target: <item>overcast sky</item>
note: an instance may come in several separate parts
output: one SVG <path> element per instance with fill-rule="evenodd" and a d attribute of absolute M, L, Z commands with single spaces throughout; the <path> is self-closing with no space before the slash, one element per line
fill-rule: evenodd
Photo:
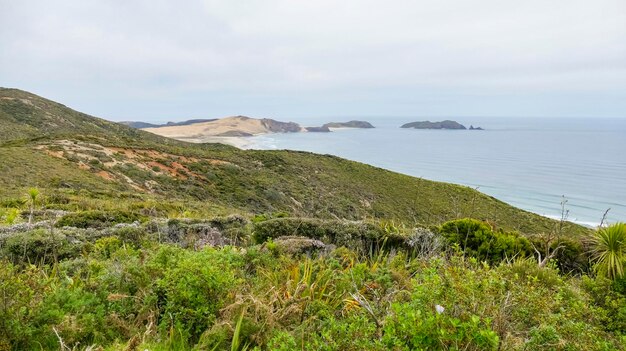
<path fill-rule="evenodd" d="M 0 0 L 0 85 L 25 89 L 90 114 L 113 120 L 165 121 L 239 114 L 295 120 L 323 116 L 531 116 L 626 117 L 626 0 L 354 0 L 162 1 L 156 0 L 60 1 Z"/>

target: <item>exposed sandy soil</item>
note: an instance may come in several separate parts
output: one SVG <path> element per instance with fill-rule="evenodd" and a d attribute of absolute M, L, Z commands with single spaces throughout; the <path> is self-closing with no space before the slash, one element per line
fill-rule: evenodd
<path fill-rule="evenodd" d="M 246 137 L 231 137 L 209 136 L 204 137 L 190 138 L 176 138 L 179 140 L 194 143 L 219 143 L 233 146 L 242 149 L 246 149 L 253 145 L 252 141 Z"/>
<path fill-rule="evenodd" d="M 115 179 L 115 177 L 110 173 L 106 171 L 103 170 L 98 172 L 95 174 L 107 180 L 111 181 Z"/>
<path fill-rule="evenodd" d="M 92 171 L 96 175 L 106 180 L 111 181 L 118 179 L 124 181 L 137 190 L 144 190 L 151 191 L 155 184 L 139 184 L 116 169 L 115 166 L 125 166 L 131 165 L 146 171 L 179 179 L 185 180 L 191 177 L 207 180 L 205 176 L 192 171 L 185 165 L 202 161 L 218 166 L 232 163 L 226 161 L 214 159 L 204 159 L 175 155 L 152 150 L 105 147 L 96 144 L 86 143 L 78 143 L 62 140 L 49 144 L 39 145 L 35 148 L 57 158 L 74 160 L 78 168 L 82 170 Z M 100 160 L 94 166 L 89 163 L 94 160 Z"/>

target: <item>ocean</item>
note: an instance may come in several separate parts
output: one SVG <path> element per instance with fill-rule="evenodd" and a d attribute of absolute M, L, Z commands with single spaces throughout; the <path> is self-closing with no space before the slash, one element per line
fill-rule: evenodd
<path fill-rule="evenodd" d="M 347 129 L 326 133 L 269 134 L 250 138 L 247 148 L 300 150 L 333 155 L 421 178 L 469 186 L 517 207 L 549 217 L 561 218 L 561 204 L 564 199 L 569 220 L 590 226 L 597 226 L 608 209 L 607 222 L 626 221 L 626 119 L 580 118 L 507 118 L 485 117 L 451 118 L 467 126 L 483 127 L 484 131 L 454 130 L 419 130 L 398 128 L 404 123 L 422 120 L 426 118 L 355 118 L 335 118 L 295 120 L 303 126 L 315 126 L 331 121 L 368 120 L 376 129 Z"/>

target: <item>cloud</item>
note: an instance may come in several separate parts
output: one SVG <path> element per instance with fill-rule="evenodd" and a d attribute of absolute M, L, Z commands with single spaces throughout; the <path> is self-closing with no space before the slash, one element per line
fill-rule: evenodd
<path fill-rule="evenodd" d="M 227 1 L 217 0 L 176 2 L 166 1 L 0 1 L 0 84 L 20 87 L 70 103 L 92 113 L 113 118 L 140 116 L 147 119 L 190 114 L 212 115 L 246 110 L 256 114 L 384 114 L 388 111 L 404 114 L 418 114 L 425 109 L 436 114 L 465 114 L 464 106 L 472 106 L 472 112 L 482 113 L 475 103 L 506 95 L 510 105 L 496 102 L 498 115 L 514 115 L 515 96 L 530 103 L 541 100 L 528 114 L 593 114 L 595 102 L 607 104 L 606 96 L 626 96 L 626 3 L 621 0 L 557 0 L 553 1 L 453 0 L 391 1 L 361 0 L 328 1 L 272 0 Z M 603 106 L 603 115 L 625 115 L 626 102 L 610 99 L 612 106 Z M 589 104 L 573 110 L 562 96 L 583 97 Z M 415 102 L 429 101 L 428 95 L 452 104 L 425 108 Z M 556 104 L 545 108 L 551 95 Z M 483 113 L 495 113 L 491 105 Z"/>

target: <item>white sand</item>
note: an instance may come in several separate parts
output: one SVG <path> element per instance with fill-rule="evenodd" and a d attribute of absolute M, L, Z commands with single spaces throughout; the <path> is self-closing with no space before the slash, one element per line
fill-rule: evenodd
<path fill-rule="evenodd" d="M 215 121 L 198 123 L 189 125 L 154 128 L 145 128 L 144 130 L 159 135 L 176 139 L 200 139 L 208 137 L 215 137 L 221 134 L 229 132 L 240 132 L 255 135 L 263 134 L 269 132 L 266 127 L 262 125 L 261 120 L 238 116 L 219 119 Z"/>

